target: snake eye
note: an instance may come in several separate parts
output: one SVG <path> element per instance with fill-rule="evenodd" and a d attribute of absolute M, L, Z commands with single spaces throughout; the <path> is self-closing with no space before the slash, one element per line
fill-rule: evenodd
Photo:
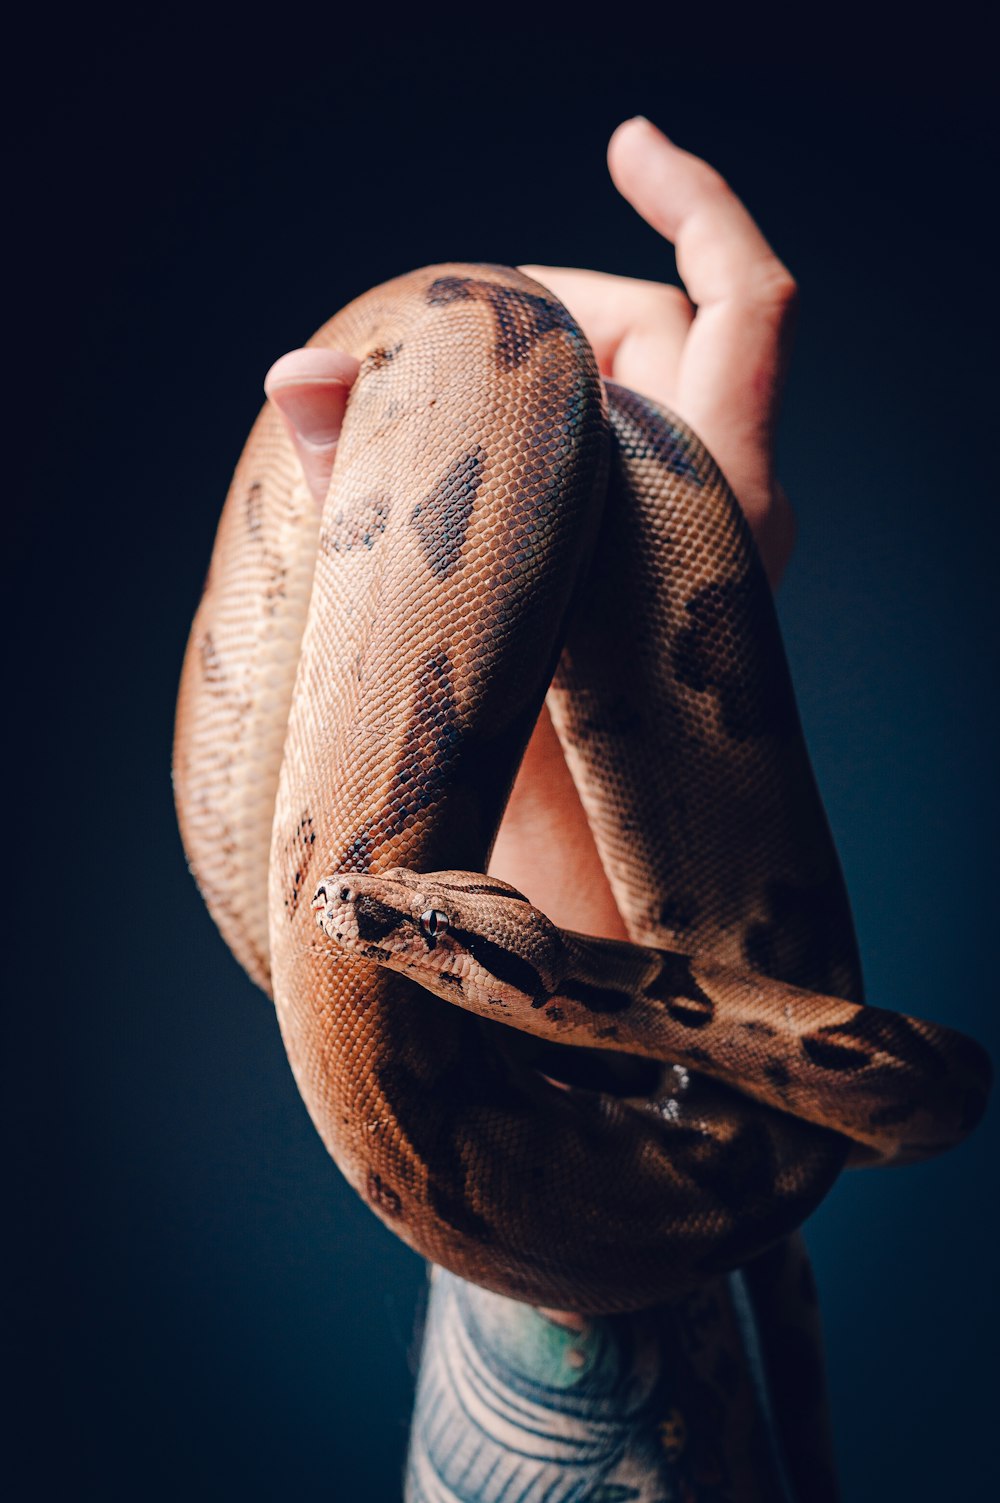
<path fill-rule="evenodd" d="M 423 933 L 433 941 L 447 930 L 449 926 L 449 920 L 447 914 L 440 910 L 434 909 L 428 909 L 421 915 L 420 922 Z"/>

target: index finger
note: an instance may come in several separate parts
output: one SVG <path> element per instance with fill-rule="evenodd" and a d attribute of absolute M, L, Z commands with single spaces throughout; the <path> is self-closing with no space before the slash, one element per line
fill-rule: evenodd
<path fill-rule="evenodd" d="M 646 221 L 674 245 L 678 271 L 697 312 L 686 343 L 677 399 L 689 420 L 711 448 L 730 423 L 743 430 L 769 453 L 788 351 L 796 291 L 794 281 L 734 192 L 710 165 L 673 144 L 649 122 L 638 117 L 619 126 L 608 147 L 609 169 L 617 187 Z"/>

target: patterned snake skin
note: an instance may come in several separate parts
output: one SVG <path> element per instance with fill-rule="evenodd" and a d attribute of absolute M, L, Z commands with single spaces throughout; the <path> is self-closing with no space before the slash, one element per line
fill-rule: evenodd
<path fill-rule="evenodd" d="M 750 970 L 719 964 L 713 955 L 633 945 L 559 930 L 514 887 L 483 874 L 454 872 L 428 874 L 391 870 L 380 875 L 333 874 L 318 887 L 313 904 L 320 928 L 347 952 L 371 959 L 409 976 L 447 1001 L 552 1042 L 628 1053 L 674 1063 L 673 1093 L 660 1096 L 661 1108 L 680 1111 L 679 1094 L 690 1088 L 689 1070 L 708 1075 L 759 1101 L 842 1133 L 856 1144 L 855 1158 L 873 1156 L 886 1162 L 925 1157 L 960 1142 L 968 1128 L 969 1090 L 978 1066 L 975 1047 L 950 1029 L 800 988 Z M 546 1051 L 558 1072 L 562 1056 Z"/>
<path fill-rule="evenodd" d="M 848 901 L 801 735 L 769 592 L 739 508 L 710 457 L 690 430 L 631 391 L 603 386 L 584 336 L 552 294 L 506 267 L 443 265 L 404 276 L 355 300 L 313 338 L 361 358 L 322 518 L 318 518 L 278 414 L 263 410 L 236 470 L 182 672 L 174 776 L 183 838 L 197 880 L 223 935 L 250 975 L 273 995 L 295 1077 L 319 1132 L 349 1181 L 388 1225 L 429 1259 L 497 1292 L 553 1308 L 603 1313 L 647 1306 L 744 1262 L 798 1225 L 829 1189 L 849 1153 L 916 1156 L 955 1141 L 979 1121 L 989 1088 L 989 1064 L 978 1046 L 948 1031 L 864 1006 Z M 674 956 L 645 958 L 639 988 L 673 1027 L 652 1078 L 617 1092 L 559 1084 L 557 1069 L 510 1028 L 450 1004 L 367 955 L 346 952 L 321 931 L 312 905 L 319 886 L 341 874 L 484 872 L 510 784 L 545 694 L 630 938 Z M 593 1006 L 593 1042 L 614 1044 L 626 1007 Z M 560 1022 L 533 994 L 526 1009 L 543 1035 Z M 796 1116 L 807 1097 L 827 1104 L 812 1122 Z M 691 955 L 727 978 L 721 989 Z"/>

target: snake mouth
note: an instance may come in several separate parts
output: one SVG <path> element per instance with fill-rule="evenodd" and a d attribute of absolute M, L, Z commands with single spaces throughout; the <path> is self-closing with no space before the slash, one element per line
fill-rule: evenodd
<path fill-rule="evenodd" d="M 612 1051 L 555 1042 L 505 1027 L 501 1023 L 483 1019 L 483 1026 L 504 1035 L 504 1049 L 516 1063 L 562 1089 L 599 1093 L 622 1099 L 650 1096 L 656 1092 L 664 1069 L 663 1062 L 621 1051 Z"/>

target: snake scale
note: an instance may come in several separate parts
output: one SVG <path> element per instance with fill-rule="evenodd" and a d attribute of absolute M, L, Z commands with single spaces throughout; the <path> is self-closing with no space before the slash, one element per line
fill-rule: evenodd
<path fill-rule="evenodd" d="M 237 464 L 183 668 L 173 764 L 179 817 L 190 864 L 222 934 L 253 979 L 272 994 L 295 1077 L 320 1134 L 349 1181 L 393 1230 L 429 1259 L 498 1292 L 550 1307 L 598 1313 L 647 1306 L 744 1262 L 801 1223 L 849 1159 L 914 1158 L 957 1142 L 981 1117 L 990 1085 L 989 1060 L 974 1042 L 946 1029 L 864 1005 L 849 904 L 802 736 L 769 591 L 740 509 L 705 447 L 680 421 L 632 392 L 602 382 L 584 335 L 551 293 L 510 268 L 451 264 L 407 274 L 356 299 L 312 339 L 359 358 L 326 506 L 318 516 L 278 413 L 264 409 Z M 639 949 L 557 932 L 518 892 L 483 874 L 513 777 L 545 696 L 627 931 Z M 559 1063 L 580 1058 L 566 1043 L 655 1058 L 614 1090 Z"/>

